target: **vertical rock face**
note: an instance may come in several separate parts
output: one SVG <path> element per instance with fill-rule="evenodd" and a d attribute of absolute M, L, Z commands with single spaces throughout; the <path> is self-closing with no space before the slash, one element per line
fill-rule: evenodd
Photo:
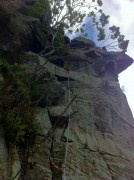
<path fill-rule="evenodd" d="M 92 43 L 83 39 L 75 39 L 70 46 L 69 54 L 59 62 L 55 59 L 50 62 L 48 62 L 44 68 L 43 73 L 50 74 L 51 80 L 44 80 L 44 87 L 49 89 L 49 90 L 55 97 L 52 101 L 51 105 L 46 109 L 39 108 L 39 113 L 37 116 L 40 122 L 41 117 L 41 123 L 44 130 L 40 133 L 45 135 L 51 127 L 55 125 L 55 123 L 60 122 L 53 134 L 49 134 L 49 140 L 45 142 L 41 150 L 46 155 L 43 155 L 45 163 L 41 162 L 39 159 L 42 159 L 42 154 L 38 159 L 40 166 L 45 168 L 46 171 L 38 174 L 41 169 L 39 166 L 35 168 L 33 177 L 29 174 L 27 174 L 24 179 L 41 179 L 41 173 L 48 178 L 55 180 L 65 179 L 72 180 L 101 180 L 127 180 L 134 179 L 134 172 L 133 168 L 134 164 L 134 120 L 125 96 L 121 90 L 118 81 L 118 74 L 134 62 L 132 59 L 123 53 L 105 52 L 98 48 Z M 72 99 L 76 97 L 69 108 L 71 107 L 71 113 L 68 109 L 63 113 L 69 103 L 69 99 Z M 40 64 L 43 62 L 43 58 L 36 57 Z M 25 56 L 30 57 L 29 52 Z"/>

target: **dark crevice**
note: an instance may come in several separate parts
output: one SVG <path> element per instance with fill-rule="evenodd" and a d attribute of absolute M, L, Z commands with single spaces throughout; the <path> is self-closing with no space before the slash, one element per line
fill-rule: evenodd
<path fill-rule="evenodd" d="M 68 116 L 52 116 L 49 110 L 48 108 L 48 113 L 50 121 L 53 127 L 54 126 L 56 125 L 58 129 L 59 128 L 63 128 L 68 126 Z"/>
<path fill-rule="evenodd" d="M 57 60 L 51 60 L 50 62 L 59 67 L 64 67 L 64 60 L 60 59 L 55 59 Z"/>
<path fill-rule="evenodd" d="M 68 77 L 56 75 L 57 80 L 61 82 L 64 81 L 68 81 Z M 76 81 L 72 78 L 69 78 L 69 81 Z"/>
<path fill-rule="evenodd" d="M 95 52 L 93 49 L 92 51 L 90 51 L 86 53 L 85 54 L 85 55 L 91 57 L 89 58 L 97 59 L 99 57 Z"/>
<path fill-rule="evenodd" d="M 52 173 L 52 180 L 54 180 L 54 174 L 53 169 L 51 164 L 51 160 L 53 157 L 53 147 L 54 137 L 52 137 L 51 141 L 50 152 L 49 161 L 50 165 L 50 169 Z"/>
<path fill-rule="evenodd" d="M 33 33 L 33 45 L 32 50 L 34 53 L 38 53 L 42 51 L 43 49 L 41 42 L 40 42 L 34 32 Z"/>

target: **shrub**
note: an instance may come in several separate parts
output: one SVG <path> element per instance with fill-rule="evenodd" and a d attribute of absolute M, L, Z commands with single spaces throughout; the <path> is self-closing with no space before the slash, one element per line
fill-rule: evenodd
<path fill-rule="evenodd" d="M 4 76 L 4 80 L 3 85 L 0 91 L 0 109 L 2 116 L 1 115 L 1 120 L 5 128 L 6 132 L 7 140 L 8 144 L 17 145 L 25 145 L 25 142 L 28 142 L 35 137 L 38 126 L 36 122 L 35 116 L 36 108 L 36 103 L 35 103 L 31 100 L 30 93 L 29 84 L 26 80 L 26 67 L 25 67 L 21 65 L 12 65 L 8 64 L 5 60 L 1 60 L 0 63 L 0 71 L 3 75 Z"/>

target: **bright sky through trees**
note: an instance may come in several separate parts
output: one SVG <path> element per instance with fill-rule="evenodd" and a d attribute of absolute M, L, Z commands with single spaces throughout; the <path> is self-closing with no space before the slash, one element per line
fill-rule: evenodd
<path fill-rule="evenodd" d="M 134 59 L 134 34 L 133 30 L 134 26 L 134 0 L 103 0 L 103 7 L 102 5 L 103 10 L 105 13 L 110 15 L 110 24 L 114 24 L 120 27 L 120 29 L 121 33 L 125 35 L 126 39 L 128 39 L 130 40 L 127 53 L 130 56 Z M 119 79 L 121 86 L 125 86 L 127 99 L 134 116 L 134 64 L 131 66 L 126 70 L 120 74 Z"/>

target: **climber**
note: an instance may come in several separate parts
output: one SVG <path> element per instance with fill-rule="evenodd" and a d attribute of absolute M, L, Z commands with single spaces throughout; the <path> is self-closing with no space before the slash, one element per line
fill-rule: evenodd
<path fill-rule="evenodd" d="M 58 173 L 63 173 L 62 167 L 61 169 L 58 165 L 57 167 L 56 163 L 53 161 L 52 157 L 49 157 L 50 165 L 50 167 Z"/>

